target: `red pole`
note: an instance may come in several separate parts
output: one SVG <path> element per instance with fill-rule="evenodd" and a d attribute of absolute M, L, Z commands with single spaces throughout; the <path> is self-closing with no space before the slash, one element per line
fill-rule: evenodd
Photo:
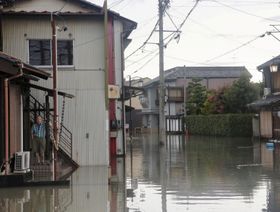
<path fill-rule="evenodd" d="M 53 77 L 53 102 L 54 112 L 53 123 L 54 137 L 55 143 L 56 141 L 58 146 L 58 108 L 57 89 L 57 44 L 56 25 L 53 16 L 53 14 L 51 14 L 51 18 L 52 34 L 52 57 Z M 58 179 L 57 178 L 56 174 L 57 170 L 57 149 L 55 148 L 53 148 L 54 154 L 54 180 Z"/>

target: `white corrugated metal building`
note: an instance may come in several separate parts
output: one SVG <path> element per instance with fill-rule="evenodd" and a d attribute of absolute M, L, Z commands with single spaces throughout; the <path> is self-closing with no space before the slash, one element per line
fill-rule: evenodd
<path fill-rule="evenodd" d="M 79 0 L 22 0 L 6 6 L 2 9 L 1 23 L 2 39 L 2 51 L 6 53 L 21 59 L 21 60 L 51 72 L 51 41 L 52 35 L 50 17 L 51 12 L 59 11 L 55 17 L 57 24 L 58 54 L 58 89 L 76 96 L 73 100 L 67 100 L 65 111 L 64 125 L 68 127 L 73 133 L 73 158 L 78 164 L 83 166 L 94 165 L 109 165 L 109 124 L 108 117 L 105 106 L 105 85 L 104 56 L 105 52 L 104 37 L 104 18 L 102 8 L 85 1 Z M 111 56 L 111 71 L 108 76 L 115 82 L 110 82 L 121 89 L 122 85 L 123 57 L 123 52 L 125 47 L 128 43 L 128 37 L 132 30 L 136 28 L 136 23 L 121 16 L 113 12 L 109 12 L 109 21 L 111 20 L 108 38 L 111 45 L 109 52 Z M 123 139 L 122 129 L 118 129 L 116 135 L 116 151 L 120 154 L 124 154 L 123 145 L 122 143 Z M 122 120 L 122 103 L 115 99 L 113 103 L 114 111 L 114 119 Z M 52 80 L 49 80 L 43 85 L 52 88 Z M 45 98 L 40 93 L 33 93 L 39 99 Z M 59 29 L 65 29 L 65 25 L 67 27 L 66 31 Z"/>

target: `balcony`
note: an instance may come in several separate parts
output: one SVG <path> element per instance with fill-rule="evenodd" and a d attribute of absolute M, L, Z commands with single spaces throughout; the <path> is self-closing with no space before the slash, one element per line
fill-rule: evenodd
<path fill-rule="evenodd" d="M 170 96 L 170 98 L 169 96 L 167 101 L 170 102 L 184 102 L 184 97 L 183 96 L 175 97 Z"/>
<path fill-rule="evenodd" d="M 143 108 L 142 110 L 142 114 L 159 114 L 159 109 L 155 108 Z"/>

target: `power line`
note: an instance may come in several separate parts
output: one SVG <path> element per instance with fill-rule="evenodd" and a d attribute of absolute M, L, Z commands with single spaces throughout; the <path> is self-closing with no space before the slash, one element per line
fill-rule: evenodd
<path fill-rule="evenodd" d="M 263 34 L 261 35 L 260 35 L 251 40 L 250 40 L 235 48 L 225 52 L 224 53 L 214 57 L 206 61 L 206 63 L 208 63 L 212 61 L 220 58 L 227 55 L 232 53 L 250 44 L 260 38 L 262 38 L 267 34 Z"/>
<path fill-rule="evenodd" d="M 118 0 L 114 2 L 110 5 L 109 4 L 109 9 L 111 9 L 116 6 L 122 3 L 124 0 Z"/>
<path fill-rule="evenodd" d="M 180 38 L 180 34 L 179 29 L 180 31 L 190 16 L 196 8 L 197 7 L 200 0 L 196 0 L 195 4 L 193 6 L 186 16 L 183 21 L 178 28 L 177 34 L 176 31 L 165 45 L 166 48 L 167 46 L 173 39 Z"/>
<path fill-rule="evenodd" d="M 247 15 L 259 18 L 264 20 L 273 21 L 279 22 L 279 20 L 275 20 L 275 19 L 268 18 L 258 15 L 242 10 L 238 8 L 233 7 L 227 4 L 225 4 L 219 1 L 215 0 L 211 0 L 211 1 L 223 6 L 239 12 Z"/>
<path fill-rule="evenodd" d="M 125 58 L 126 59 L 127 59 L 143 48 L 148 42 L 152 36 L 156 29 L 159 23 L 159 21 L 158 19 L 153 29 L 148 37 L 141 46 L 140 46 Z M 166 12 L 166 10 L 169 6 L 169 4 L 167 3 L 164 4 L 163 12 Z M 169 2 L 168 0 L 165 1 Z M 196 0 L 198 1 L 200 0 Z"/>
<path fill-rule="evenodd" d="M 159 50 L 157 49 L 153 50 L 155 51 L 148 51 L 148 54 L 141 58 L 136 61 L 134 61 L 125 67 L 127 68 L 133 66 L 135 64 L 136 64 L 145 59 L 149 56 L 157 52 Z"/>
<path fill-rule="evenodd" d="M 132 56 L 133 55 L 145 46 L 152 36 L 157 27 L 157 26 L 159 22 L 159 21 L 158 19 L 153 29 L 146 40 L 145 39 L 144 43 L 131 53 L 125 58 L 125 60 Z"/>
<path fill-rule="evenodd" d="M 129 75 L 131 75 L 136 73 L 146 66 L 147 65 L 156 57 L 160 54 L 159 53 L 158 51 L 153 57 L 144 63 L 141 67 L 137 69 L 133 72 Z"/>

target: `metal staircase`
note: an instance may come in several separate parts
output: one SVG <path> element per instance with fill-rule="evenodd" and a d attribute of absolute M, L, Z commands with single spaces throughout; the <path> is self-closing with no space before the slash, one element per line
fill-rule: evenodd
<path fill-rule="evenodd" d="M 73 137 L 71 131 L 66 128 L 63 124 L 65 102 L 63 102 L 63 106 L 62 111 L 60 127 L 59 136 L 58 162 L 60 169 L 59 173 L 60 179 L 64 179 L 70 175 L 79 165 L 72 159 L 73 151 L 72 144 L 73 146 Z M 51 160 L 51 152 L 52 146 L 51 148 L 52 143 L 50 137 L 51 134 L 48 122 L 53 122 L 54 117 L 51 111 L 53 110 L 49 108 L 49 105 L 44 105 L 39 102 L 35 97 L 29 94 L 28 99 L 29 97 L 29 109 L 30 119 L 33 124 L 38 116 L 39 115 L 44 118 L 46 125 L 46 144 L 47 142 L 46 149 L 47 153 L 45 158 Z M 40 180 L 40 178 L 48 177 L 51 169 L 49 164 L 43 164 L 37 165 L 39 164 L 30 163 L 34 165 L 30 166 L 33 170 L 36 178 L 36 174 Z"/>

